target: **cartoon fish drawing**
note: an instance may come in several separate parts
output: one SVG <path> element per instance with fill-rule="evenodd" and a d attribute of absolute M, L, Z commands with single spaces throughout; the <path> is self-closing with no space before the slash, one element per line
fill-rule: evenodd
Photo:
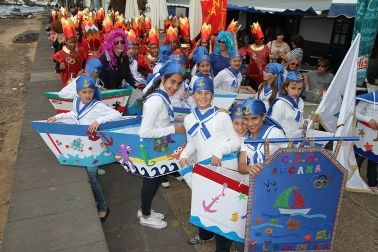
<path fill-rule="evenodd" d="M 278 220 L 276 219 L 271 219 L 270 222 L 270 224 L 277 224 L 278 222 Z"/>
<path fill-rule="evenodd" d="M 265 234 L 272 234 L 273 233 L 273 229 L 271 228 L 266 228 L 264 231 Z"/>
<path fill-rule="evenodd" d="M 322 231 L 318 231 L 316 235 L 316 240 L 328 240 L 330 238 L 330 234 L 329 233 L 327 237 L 327 231 L 325 230 L 320 230 Z"/>
<path fill-rule="evenodd" d="M 287 226 L 289 230 L 298 230 L 300 225 L 300 222 L 298 220 L 294 220 L 290 219 L 286 222 L 287 224 Z"/>
<path fill-rule="evenodd" d="M 231 220 L 233 222 L 237 222 L 239 220 L 239 216 L 238 212 L 233 212 L 231 215 L 230 221 Z"/>
<path fill-rule="evenodd" d="M 169 160 L 176 159 L 178 160 L 182 151 L 183 151 L 183 148 L 182 147 L 178 147 L 178 149 L 173 151 L 175 152 L 172 154 L 167 155 L 168 159 Z"/>
<path fill-rule="evenodd" d="M 255 224 L 256 223 L 258 224 L 263 223 L 264 219 L 263 221 L 263 218 L 256 218 L 255 220 Z"/>

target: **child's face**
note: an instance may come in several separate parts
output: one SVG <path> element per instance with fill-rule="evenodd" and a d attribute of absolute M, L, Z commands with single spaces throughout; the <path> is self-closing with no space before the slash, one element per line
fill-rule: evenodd
<path fill-rule="evenodd" d="M 168 95 L 168 96 L 172 96 L 179 90 L 181 85 L 183 81 L 183 78 L 181 74 L 174 73 L 173 75 L 166 79 L 163 76 L 162 80 L 164 88 Z"/>
<path fill-rule="evenodd" d="M 287 91 L 289 97 L 295 99 L 299 97 L 303 90 L 303 82 L 290 82 L 286 88 L 285 86 L 285 90 Z"/>
<path fill-rule="evenodd" d="M 68 39 L 66 41 L 66 46 L 68 50 L 73 51 L 76 47 L 77 41 L 76 37 Z"/>
<path fill-rule="evenodd" d="M 244 121 L 249 132 L 254 136 L 256 136 L 260 130 L 263 124 L 265 117 L 264 115 L 248 115 L 250 116 L 245 116 Z"/>
<path fill-rule="evenodd" d="M 200 62 L 198 66 L 198 70 L 201 74 L 206 75 L 210 75 L 210 63 L 207 61 L 203 61 L 201 62 Z"/>
<path fill-rule="evenodd" d="M 240 57 L 236 57 L 232 59 L 231 58 L 230 63 L 231 67 L 236 70 L 239 70 L 241 66 L 242 62 L 241 58 Z"/>
<path fill-rule="evenodd" d="M 277 75 L 278 74 L 274 74 L 269 72 L 263 71 L 263 80 L 265 81 L 269 81 L 274 79 Z"/>
<path fill-rule="evenodd" d="M 134 46 L 130 45 L 129 45 L 127 53 L 127 55 L 131 60 L 134 56 L 135 50 L 134 51 Z"/>
<path fill-rule="evenodd" d="M 248 131 L 246 124 L 244 121 L 244 119 L 234 119 L 233 122 L 233 128 L 235 132 L 236 132 L 239 137 L 245 137 Z"/>
<path fill-rule="evenodd" d="M 198 91 L 193 94 L 193 97 L 195 101 L 198 108 L 201 109 L 205 109 L 210 107 L 212 101 L 213 95 L 210 91 L 204 90 L 200 90 L 202 91 Z"/>
<path fill-rule="evenodd" d="M 82 103 L 85 104 L 89 102 L 93 99 L 94 91 L 92 88 L 86 87 L 88 88 L 84 88 L 78 92 L 78 96 L 79 96 Z"/>

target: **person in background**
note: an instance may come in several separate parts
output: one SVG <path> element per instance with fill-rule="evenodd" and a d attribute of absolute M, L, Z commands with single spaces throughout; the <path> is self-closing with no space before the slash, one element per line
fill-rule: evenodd
<path fill-rule="evenodd" d="M 222 70 L 230 66 L 230 55 L 235 53 L 235 42 L 232 33 L 225 31 L 221 31 L 218 35 L 216 39 L 215 49 L 214 50 L 212 54 L 210 54 L 211 63 L 211 67 L 213 71 L 213 76 L 215 76 Z"/>
<path fill-rule="evenodd" d="M 273 102 L 279 95 L 281 91 L 284 79 L 283 76 L 283 69 L 281 64 L 277 63 L 269 63 L 265 68 L 263 75 L 264 82 L 260 84 L 260 85 L 257 92 L 257 98 L 263 101 L 267 110 L 268 110 Z"/>
<path fill-rule="evenodd" d="M 280 124 L 288 137 L 290 138 L 297 137 L 301 137 L 301 130 L 304 121 L 303 116 L 304 103 L 302 98 L 300 96 L 303 90 L 304 85 L 303 82 L 303 77 L 299 74 L 295 72 L 289 72 L 286 80 L 282 88 L 280 96 L 276 98 L 268 110 L 267 115 L 270 116 Z"/>
<path fill-rule="evenodd" d="M 304 83 L 306 90 L 304 94 L 306 101 L 315 103 L 319 103 L 323 95 L 326 91 L 333 80 L 334 76 L 329 70 L 330 63 L 328 59 L 323 58 L 318 61 L 317 70 L 308 72 L 304 74 Z"/>
<path fill-rule="evenodd" d="M 104 85 L 104 88 L 109 89 L 118 89 L 127 83 L 136 88 L 136 82 L 133 77 L 130 69 L 130 65 L 129 58 L 127 54 L 128 48 L 128 42 L 127 37 L 124 31 L 120 29 L 116 29 L 109 33 L 106 37 L 106 39 L 103 47 L 104 51 L 100 57 L 100 61 L 103 67 L 103 70 L 100 75 L 100 78 Z"/>
<path fill-rule="evenodd" d="M 285 77 L 282 79 L 286 80 L 286 79 L 288 72 L 292 71 L 296 71 L 299 75 L 300 62 L 297 58 L 293 58 L 291 59 L 290 59 L 288 63 L 284 69 L 283 77 Z"/>
<path fill-rule="evenodd" d="M 291 38 L 291 42 L 292 50 L 291 50 L 285 55 L 286 54 L 281 54 L 282 62 L 285 68 L 290 59 L 296 58 L 300 61 L 298 62 L 301 63 L 303 58 L 303 54 L 304 54 L 302 47 L 303 47 L 304 39 L 302 36 L 297 34 L 298 35 L 293 35 Z"/>
<path fill-rule="evenodd" d="M 276 32 L 276 39 L 271 41 L 266 44 L 270 50 L 269 57 L 271 63 L 280 63 L 282 62 L 282 58 L 281 55 L 285 55 L 290 51 L 290 47 L 289 46 L 284 40 L 284 32 L 278 29 Z"/>

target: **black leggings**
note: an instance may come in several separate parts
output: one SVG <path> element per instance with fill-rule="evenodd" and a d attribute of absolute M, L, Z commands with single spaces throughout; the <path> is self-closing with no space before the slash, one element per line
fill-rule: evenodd
<path fill-rule="evenodd" d="M 147 216 L 151 215 L 151 209 L 152 201 L 158 189 L 162 182 L 162 177 L 150 178 L 145 178 L 144 176 L 143 180 L 141 192 L 141 198 L 142 204 L 141 206 L 142 210 L 142 214 Z"/>

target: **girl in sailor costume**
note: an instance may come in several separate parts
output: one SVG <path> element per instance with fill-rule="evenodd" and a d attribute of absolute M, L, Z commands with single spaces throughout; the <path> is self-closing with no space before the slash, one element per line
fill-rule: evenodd
<path fill-rule="evenodd" d="M 180 64 L 184 72 L 183 73 L 184 81 L 179 90 L 171 97 L 170 97 L 173 107 L 184 108 L 191 108 L 191 107 L 187 100 L 188 99 L 190 94 L 189 91 L 190 90 L 189 85 L 189 80 L 184 77 L 188 75 L 184 75 L 185 70 L 184 70 L 186 59 L 185 60 L 185 55 L 178 50 L 177 49 L 174 53 L 169 56 L 169 60 L 175 61 L 179 64 Z"/>
<path fill-rule="evenodd" d="M 138 71 L 138 64 L 136 59 L 134 58 L 135 54 L 135 50 L 134 43 L 130 40 L 128 40 L 128 44 L 127 55 L 129 59 L 129 65 L 131 73 L 134 79 L 138 83 L 144 83 L 146 82 L 144 78 Z"/>
<path fill-rule="evenodd" d="M 194 71 L 195 69 L 195 73 L 192 77 L 189 85 L 192 90 L 194 85 L 194 84 L 197 79 L 201 77 L 207 77 L 212 78 L 211 73 L 211 63 L 209 55 L 206 53 L 208 52 L 206 48 L 201 46 L 196 49 L 195 55 L 194 53 L 193 58 L 193 59 L 196 63 L 196 64 L 193 68 Z"/>
<path fill-rule="evenodd" d="M 89 125 L 88 132 L 92 133 L 96 132 L 100 125 L 104 123 L 121 119 L 121 114 L 101 101 L 100 91 L 96 86 L 96 82 L 92 77 L 82 74 L 76 81 L 77 96 L 73 102 L 73 110 L 69 112 L 58 114 L 47 119 L 48 122 L 52 122 L 62 120 L 71 120 L 76 124 L 85 125 Z M 101 221 L 105 221 L 108 215 L 109 209 L 107 206 L 102 188 L 97 176 L 98 169 L 97 165 L 92 167 L 87 167 L 88 176 L 94 196 L 97 202 L 98 213 Z"/>
<path fill-rule="evenodd" d="M 263 101 L 267 110 L 269 109 L 274 100 L 278 97 L 283 85 L 283 68 L 281 64 L 275 63 L 269 63 L 265 68 L 263 72 L 263 78 L 264 82 L 260 84 L 260 85 L 257 92 L 257 98 Z"/>
<path fill-rule="evenodd" d="M 148 89 L 143 98 L 143 105 L 140 116 L 142 117 L 141 125 L 138 134 L 140 138 L 158 138 L 170 135 L 171 134 L 185 134 L 185 130 L 184 125 L 180 124 L 172 125 L 171 123 L 174 119 L 173 107 L 170 101 L 170 97 L 174 95 L 179 90 L 183 80 L 181 66 L 176 62 L 168 60 L 162 67 L 159 72 L 160 74 L 159 78 L 156 78 L 152 86 Z M 137 216 L 140 218 L 140 224 L 146 226 L 158 229 L 166 227 L 167 223 L 163 220 L 164 216 L 163 214 L 151 210 L 152 201 L 162 181 L 162 177 L 158 177 L 154 178 L 143 178 L 143 182 L 141 192 L 141 210 L 138 210 Z"/>
<path fill-rule="evenodd" d="M 184 120 L 184 124 L 187 131 L 187 143 L 180 156 L 180 163 L 181 167 L 185 167 L 189 165 L 189 158 L 196 153 L 196 161 L 199 162 L 211 158 L 211 164 L 217 166 L 221 165 L 221 160 L 223 156 L 232 152 L 237 151 L 240 147 L 240 141 L 233 128 L 230 116 L 227 113 L 219 111 L 217 107 L 212 106 L 211 103 L 214 93 L 213 81 L 207 77 L 200 77 L 195 82 L 193 88 L 193 97 L 197 106 Z M 189 245 L 195 245 L 213 238 L 214 234 L 205 230 L 200 228 L 199 234 L 189 240 Z M 216 235 L 216 245 L 217 249 L 223 247 L 225 238 Z"/>
<path fill-rule="evenodd" d="M 281 91 L 283 96 L 276 98 L 266 114 L 270 116 L 280 124 L 289 138 L 297 137 L 301 137 L 301 129 L 303 126 L 303 114 L 304 104 L 303 100 L 300 96 L 303 90 L 303 79 L 301 75 L 296 72 L 292 71 L 288 73 L 286 81 L 283 86 Z"/>
<path fill-rule="evenodd" d="M 235 52 L 230 55 L 230 67 L 225 68 L 218 73 L 214 78 L 214 87 L 216 92 L 220 91 L 224 92 L 228 92 L 237 93 L 242 89 L 247 93 L 256 93 L 251 87 L 247 86 L 241 86 L 242 79 L 242 75 L 240 69 L 242 62 L 241 55 L 237 52 Z"/>
<path fill-rule="evenodd" d="M 245 122 L 249 132 L 249 133 L 245 140 L 261 139 L 286 138 L 285 134 L 278 122 L 266 115 L 266 111 L 265 104 L 261 100 L 248 98 L 243 104 L 242 109 Z M 239 158 L 239 165 L 238 170 L 240 173 L 257 175 L 260 171 L 262 167 L 261 164 L 265 161 L 264 148 L 264 143 L 248 144 L 243 143 L 241 147 Z M 272 154 L 280 147 L 286 147 L 282 144 L 269 144 L 269 153 Z"/>
<path fill-rule="evenodd" d="M 357 96 L 356 114 L 356 119 L 364 122 L 368 123 L 371 128 L 378 131 L 378 91 L 374 91 L 376 92 L 372 92 Z M 378 193 L 378 185 L 377 176 L 378 164 L 372 160 L 368 159 L 367 170 L 367 182 L 370 189 L 376 193 Z M 359 156 L 356 156 L 358 162 L 360 167 L 363 160 L 363 158 Z M 372 141 L 378 141 L 378 137 Z"/>
<path fill-rule="evenodd" d="M 240 140 L 240 141 L 244 141 L 248 131 L 246 124 L 244 121 L 244 116 L 242 112 L 242 109 L 243 105 L 237 105 L 235 104 L 231 109 L 230 114 L 231 120 L 232 118 L 233 128 L 235 132 L 238 136 Z"/>

